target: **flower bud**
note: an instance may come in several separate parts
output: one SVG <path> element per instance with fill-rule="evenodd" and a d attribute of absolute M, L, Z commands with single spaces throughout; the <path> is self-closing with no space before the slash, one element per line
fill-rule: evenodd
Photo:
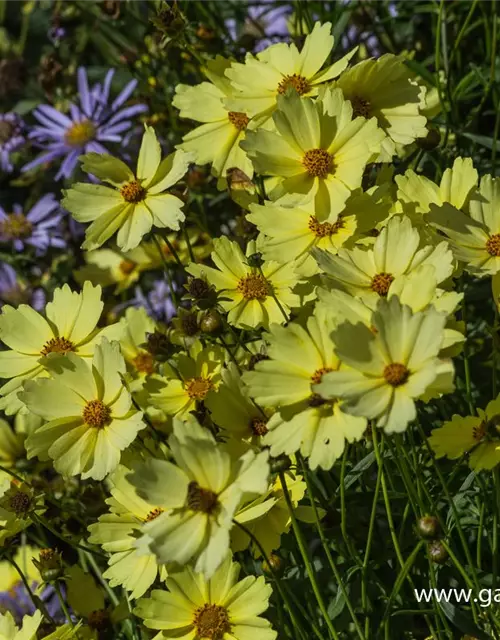
<path fill-rule="evenodd" d="M 277 457 L 271 457 L 269 463 L 270 461 L 270 467 L 271 473 L 276 473 L 288 470 L 291 465 L 291 461 L 288 455 L 281 455 Z"/>
<path fill-rule="evenodd" d="M 427 151 L 431 151 L 439 146 L 441 140 L 441 136 L 440 132 L 437 128 L 433 127 L 429 127 L 427 135 L 425 137 L 417 139 L 417 145 L 422 149 Z"/>
<path fill-rule="evenodd" d="M 257 253 L 252 254 L 247 258 L 247 262 L 249 266 L 254 267 L 261 267 L 263 263 L 263 258 L 261 253 L 259 252 L 255 252 Z"/>
<path fill-rule="evenodd" d="M 277 575 L 279 576 L 283 574 L 285 564 L 282 558 L 275 553 L 271 553 L 268 558 L 263 560 L 262 565 L 262 569 L 265 574 L 269 576 Z"/>
<path fill-rule="evenodd" d="M 427 539 L 431 540 L 439 537 L 440 531 L 440 527 L 438 519 L 434 516 L 429 515 L 425 515 L 417 521 L 417 530 L 419 534 L 423 539 Z"/>
<path fill-rule="evenodd" d="M 38 560 L 33 557 L 33 563 L 39 572 L 43 582 L 51 582 L 62 577 L 64 571 L 61 554 L 56 549 L 42 549 Z"/>
<path fill-rule="evenodd" d="M 448 558 L 448 553 L 445 547 L 441 541 L 437 540 L 434 540 L 429 543 L 427 548 L 429 556 L 432 561 L 437 564 L 445 564 Z"/>
<path fill-rule="evenodd" d="M 207 311 L 203 317 L 200 322 L 200 328 L 203 333 L 213 335 L 220 333 L 223 327 L 223 322 L 221 316 L 216 310 L 212 309 Z"/>

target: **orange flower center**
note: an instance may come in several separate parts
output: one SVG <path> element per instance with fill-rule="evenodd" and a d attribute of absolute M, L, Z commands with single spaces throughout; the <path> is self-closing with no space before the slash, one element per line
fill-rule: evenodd
<path fill-rule="evenodd" d="M 225 634 L 231 632 L 231 627 L 228 612 L 226 608 L 218 605 L 206 603 L 195 611 L 194 619 L 193 623 L 197 631 L 197 637 L 212 640 L 222 640 Z"/>
<path fill-rule="evenodd" d="M 486 250 L 491 256 L 498 257 L 500 256 L 500 234 L 492 234 L 488 239 L 486 243 Z"/>
<path fill-rule="evenodd" d="M 371 109 L 371 105 L 369 101 L 359 96 L 355 96 L 350 100 L 352 105 L 353 113 L 353 117 L 361 116 L 368 119 L 370 116 Z"/>
<path fill-rule="evenodd" d="M 144 352 L 137 355 L 133 360 L 133 364 L 137 371 L 148 374 L 152 374 L 154 371 L 154 358 L 150 353 Z"/>
<path fill-rule="evenodd" d="M 186 391 L 190 398 L 198 400 L 203 400 L 211 389 L 213 389 L 213 384 L 209 378 L 200 376 L 188 380 L 185 386 Z"/>
<path fill-rule="evenodd" d="M 157 507 L 155 508 L 149 512 L 145 519 L 146 523 L 156 519 L 157 518 L 164 512 L 164 509 Z"/>
<path fill-rule="evenodd" d="M 299 95 L 303 95 L 307 93 L 311 90 L 311 86 L 307 78 L 298 74 L 285 75 L 279 84 L 277 90 L 279 94 L 284 94 L 290 86 L 295 89 Z"/>
<path fill-rule="evenodd" d="M 82 417 L 87 425 L 100 429 L 107 425 L 111 422 L 111 409 L 100 400 L 90 400 L 83 409 Z"/>
<path fill-rule="evenodd" d="M 45 343 L 40 353 L 44 356 L 48 355 L 50 353 L 61 353 L 66 354 L 75 351 L 75 345 L 69 340 L 64 337 L 57 337 L 51 339 Z"/>
<path fill-rule="evenodd" d="M 208 489 L 201 488 L 197 482 L 193 481 L 188 484 L 187 507 L 188 509 L 208 514 L 212 513 L 218 504 L 218 497 L 216 493 Z"/>
<path fill-rule="evenodd" d="M 250 274 L 240 279 L 237 286 L 237 290 L 242 294 L 245 299 L 250 300 L 256 299 L 263 300 L 270 294 L 270 283 L 260 274 Z"/>
<path fill-rule="evenodd" d="M 383 376 L 388 384 L 394 387 L 402 386 L 409 378 L 410 372 L 406 366 L 400 363 L 390 363 L 385 367 L 383 372 Z"/>
<path fill-rule="evenodd" d="M 249 118 L 245 113 L 241 112 L 228 112 L 228 118 L 231 123 L 236 129 L 240 131 L 246 129 L 249 122 Z"/>
<path fill-rule="evenodd" d="M 329 237 L 338 233 L 338 231 L 344 227 L 345 223 L 343 219 L 340 216 L 335 223 L 324 222 L 322 223 L 318 221 L 316 217 L 312 216 L 309 219 L 308 226 L 311 231 L 316 237 L 320 238 Z"/>
<path fill-rule="evenodd" d="M 141 201 L 145 198 L 147 192 L 141 185 L 139 181 L 135 180 L 121 186 L 120 193 L 126 202 L 133 203 L 137 203 Z"/>
<path fill-rule="evenodd" d="M 334 170 L 333 157 L 327 150 L 318 148 L 307 150 L 302 159 L 302 163 L 306 170 L 310 176 L 324 178 Z"/>
<path fill-rule="evenodd" d="M 31 236 L 32 232 L 32 223 L 21 213 L 12 213 L 4 220 L 0 222 L 0 234 L 4 236 L 9 241 L 17 239 L 22 239 Z"/>
<path fill-rule="evenodd" d="M 132 273 L 136 267 L 136 263 L 130 260 L 122 260 L 119 265 L 119 269 L 124 275 L 128 275 Z"/>
<path fill-rule="evenodd" d="M 394 279 L 393 275 L 385 272 L 381 272 L 373 277 L 371 284 L 371 289 L 379 295 L 384 297 L 387 296 L 390 287 Z"/>
<path fill-rule="evenodd" d="M 255 417 L 250 420 L 250 429 L 254 435 L 259 436 L 265 436 L 268 432 L 267 421 L 259 417 Z"/>

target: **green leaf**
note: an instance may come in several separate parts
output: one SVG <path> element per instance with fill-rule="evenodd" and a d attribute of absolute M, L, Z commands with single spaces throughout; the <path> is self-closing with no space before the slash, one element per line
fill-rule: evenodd
<path fill-rule="evenodd" d="M 467 133 L 463 133 L 457 132 L 457 134 L 470 140 L 480 145 L 489 149 L 493 149 L 494 138 L 488 137 L 486 136 Z M 498 146 L 498 140 L 497 142 L 497 148 Z"/>
<path fill-rule="evenodd" d="M 438 603 L 443 612 L 453 625 L 463 633 L 473 637 L 479 640 L 490 640 L 490 636 L 486 633 L 478 628 L 470 617 L 448 602 L 442 601 Z"/>

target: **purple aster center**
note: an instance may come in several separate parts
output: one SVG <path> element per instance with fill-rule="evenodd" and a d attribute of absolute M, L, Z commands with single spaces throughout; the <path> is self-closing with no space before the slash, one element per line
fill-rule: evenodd
<path fill-rule="evenodd" d="M 27 238 L 32 234 L 33 225 L 26 217 L 23 213 L 12 213 L 3 220 L 0 220 L 0 234 L 8 241 Z"/>
<path fill-rule="evenodd" d="M 96 126 L 89 120 L 88 119 L 72 124 L 66 131 L 64 137 L 65 141 L 69 146 L 80 147 L 88 143 L 95 137 L 96 131 Z"/>
<path fill-rule="evenodd" d="M 16 124 L 7 120 L 2 120 L 0 123 L 0 145 L 2 145 L 9 141 L 13 136 L 17 129 Z"/>

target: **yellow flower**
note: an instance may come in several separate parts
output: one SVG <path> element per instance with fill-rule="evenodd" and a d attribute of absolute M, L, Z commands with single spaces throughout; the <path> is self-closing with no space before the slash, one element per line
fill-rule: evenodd
<path fill-rule="evenodd" d="M 275 640 L 277 634 L 271 627 L 269 622 L 260 616 L 268 607 L 271 587 L 265 584 L 264 577 L 249 576 L 238 582 L 240 566 L 232 561 L 229 553 L 222 563 L 211 579 L 203 578 L 188 567 L 167 579 L 166 584 L 168 590 L 154 590 L 150 597 L 139 600 L 134 613 L 145 620 L 145 624 L 148 628 L 164 630 L 163 637 L 174 637 L 186 640 Z"/>
<path fill-rule="evenodd" d="M 38 559 L 40 551 L 38 548 L 24 544 L 18 546 L 13 557 L 14 561 L 20 568 L 30 585 L 40 581 L 40 575 L 36 567 L 33 563 L 33 558 Z M 6 560 L 0 561 L 0 584 L 3 591 L 9 591 L 13 590 L 19 585 L 23 584 L 20 576 L 18 572 L 12 564 Z"/>
<path fill-rule="evenodd" d="M 300 298 L 291 291 L 298 281 L 298 277 L 295 272 L 293 263 L 284 265 L 273 261 L 264 262 L 261 268 L 250 266 L 248 260 L 243 254 L 238 244 L 223 236 L 215 240 L 212 259 L 218 269 L 191 263 L 186 271 L 196 277 L 206 276 L 209 283 L 214 285 L 217 290 L 223 293 L 219 304 L 228 314 L 228 322 L 236 327 L 249 328 L 267 327 L 273 323 L 283 324 L 285 320 L 283 312 L 289 313 L 291 307 L 300 305 Z"/>
<path fill-rule="evenodd" d="M 438 457 L 446 456 L 451 459 L 456 459 L 465 454 L 469 454 L 469 466 L 476 471 L 493 469 L 500 461 L 500 395 L 489 403 L 485 410 L 477 409 L 479 416 L 465 416 L 453 415 L 451 421 L 447 421 L 440 427 L 432 431 L 429 442 Z"/>
<path fill-rule="evenodd" d="M 277 132 L 262 129 L 248 132 L 247 137 L 241 144 L 252 160 L 256 171 L 262 174 L 280 178 L 279 183 L 268 193 L 273 201 L 288 193 L 308 194 L 313 190 L 315 199 L 315 214 L 321 222 L 327 220 L 333 223 L 342 211 L 352 191 L 360 187 L 364 170 L 370 158 L 380 152 L 380 144 L 386 135 L 378 128 L 376 119 L 354 118 L 351 104 L 345 100 L 341 90 L 327 88 L 319 99 L 301 98 L 295 93 L 288 93 L 278 99 L 278 109 L 273 117 Z"/>
<path fill-rule="evenodd" d="M 64 476 L 81 475 L 83 479 L 90 478 L 101 480 L 119 465 L 121 452 L 134 440 L 138 432 L 146 426 L 142 419 L 142 413 L 135 410 L 129 393 L 124 385 L 122 377 L 125 373 L 125 364 L 117 342 L 110 343 L 104 338 L 95 350 L 91 368 L 79 357 L 72 353 L 65 356 L 53 356 L 48 359 L 47 368 L 53 378 L 26 383 L 22 396 L 29 409 L 48 421 L 29 436 L 26 442 L 28 458 L 37 456 L 43 460 L 52 459 L 56 470 Z"/>
<path fill-rule="evenodd" d="M 345 69 L 357 49 L 354 49 L 341 59 L 323 70 L 321 70 L 332 50 L 335 41 L 331 33 L 331 23 L 320 24 L 316 22 L 313 30 L 306 38 L 300 53 L 294 44 L 288 45 L 284 43 L 272 45 L 255 56 L 247 54 L 244 64 L 235 63 L 225 72 L 235 90 L 235 95 L 227 101 L 227 106 L 236 111 L 244 111 L 262 122 L 270 116 L 276 107 L 277 99 L 291 87 L 301 96 L 316 95 L 320 86 L 340 75 Z"/>
<path fill-rule="evenodd" d="M 397 151 L 397 147 L 409 145 L 417 138 L 424 137 L 427 133 L 425 117 L 420 114 L 421 95 L 425 90 L 413 80 L 411 70 L 404 64 L 405 56 L 398 56 L 391 54 L 385 54 L 377 59 L 364 60 L 345 71 L 333 85 L 340 88 L 345 96 L 352 104 L 354 116 L 362 116 L 366 118 L 376 117 L 379 126 L 387 135 L 382 145 L 381 161 L 390 161 Z"/>
<path fill-rule="evenodd" d="M 95 328 L 102 313 L 101 286 L 94 287 L 87 281 L 81 293 L 74 292 L 66 285 L 54 291 L 53 301 L 46 305 L 46 318 L 27 305 L 21 305 L 16 309 L 9 306 L 4 306 L 0 315 L 0 340 L 11 349 L 0 352 L 0 378 L 11 378 L 0 389 L 0 409 L 5 410 L 7 414 L 13 414 L 24 406 L 18 395 L 23 381 L 46 375 L 46 356 L 52 353 L 74 353 L 84 358 L 91 358 L 96 344 L 105 336 L 111 339 L 120 337 L 123 327 L 117 323 L 100 330 Z"/>
<path fill-rule="evenodd" d="M 13 616 L 8 612 L 4 614 L 0 613 L 0 640 L 35 640 L 37 631 L 42 621 L 42 614 L 36 610 L 33 616 L 24 616 L 22 622 L 22 626 L 18 629 L 15 623 Z"/>
<path fill-rule="evenodd" d="M 140 307 L 138 308 L 130 307 L 126 312 L 124 318 L 120 321 L 123 325 L 123 336 L 120 341 L 121 351 L 130 371 L 136 380 L 132 382 L 130 387 L 132 391 L 138 391 L 143 385 L 145 377 L 154 373 L 156 369 L 154 356 L 146 350 L 144 346 L 148 338 L 148 334 L 154 333 L 156 326 L 156 322 L 149 316 L 144 308 Z"/>
<path fill-rule="evenodd" d="M 205 123 L 186 134 L 178 148 L 194 154 L 195 162 L 200 165 L 208 163 L 212 164 L 212 174 L 218 177 L 225 177 L 229 168 L 238 168 L 251 178 L 253 174 L 252 164 L 238 145 L 245 136 L 245 132 L 250 120 L 244 111 L 230 111 L 225 105 L 225 99 L 231 97 L 235 92 L 225 74 L 231 63 L 220 55 L 214 60 L 208 61 L 204 71 L 210 82 L 204 82 L 195 86 L 177 85 L 176 92 L 172 104 L 180 110 L 180 117 Z"/>
<path fill-rule="evenodd" d="M 112 187 L 87 183 L 77 183 L 65 192 L 65 197 L 62 203 L 79 222 L 93 222 L 86 230 L 86 240 L 81 247 L 87 250 L 97 249 L 117 232 L 117 245 L 125 252 L 137 247 L 145 234 L 155 227 L 177 230 L 184 217 L 182 200 L 166 191 L 184 176 L 192 159 L 190 154 L 180 151 L 161 160 L 161 149 L 154 130 L 146 126 L 138 158 L 136 174 L 120 160 L 106 154 L 90 153 L 83 155 L 83 170 L 112 185 Z"/>

